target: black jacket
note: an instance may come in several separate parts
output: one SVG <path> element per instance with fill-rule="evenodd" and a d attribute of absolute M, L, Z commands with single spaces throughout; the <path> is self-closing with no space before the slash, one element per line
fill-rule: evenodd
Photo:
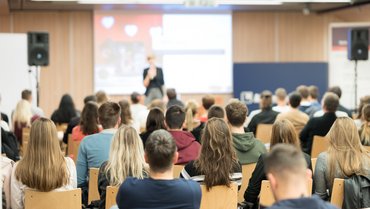
<path fill-rule="evenodd" d="M 163 72 L 162 68 L 157 67 L 157 73 L 155 77 L 151 80 L 150 80 L 149 84 L 146 89 L 145 94 L 147 96 L 148 96 L 149 90 L 152 88 L 159 88 L 163 96 L 162 87 L 164 84 L 164 79 Z M 143 79 L 144 81 L 148 73 L 149 68 L 145 68 L 143 74 Z"/>
<path fill-rule="evenodd" d="M 344 199 L 342 208 L 344 209 L 363 208 L 370 208 L 370 177 L 368 176 L 359 176 L 355 175 L 350 178 L 344 180 Z"/>
<path fill-rule="evenodd" d="M 276 118 L 279 113 L 275 111 L 273 111 L 270 107 L 269 109 L 263 110 L 259 113 L 254 116 L 251 120 L 248 126 L 248 128 L 255 136 L 258 124 L 272 124 L 274 123 Z"/>
<path fill-rule="evenodd" d="M 311 153 L 313 137 L 316 135 L 321 136 L 325 136 L 328 132 L 335 121 L 336 120 L 336 116 L 335 112 L 328 112 L 323 115 L 323 116 L 310 119 L 302 130 L 300 134 L 300 138 L 302 146 L 302 150 L 306 153 L 310 155 Z"/>
<path fill-rule="evenodd" d="M 9 126 L 9 121 L 8 116 L 4 113 L 1 112 L 1 120 L 5 121 Z"/>

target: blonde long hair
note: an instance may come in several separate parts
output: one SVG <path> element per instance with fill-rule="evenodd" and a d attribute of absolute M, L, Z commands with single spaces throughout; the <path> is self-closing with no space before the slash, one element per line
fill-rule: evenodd
<path fill-rule="evenodd" d="M 69 183 L 69 171 L 68 171 L 65 159 L 60 148 L 56 127 L 51 120 L 45 118 L 41 118 L 33 122 L 30 132 L 30 137 L 27 149 L 26 149 L 24 157 L 19 162 L 15 171 L 15 178 L 30 188 L 36 189 L 43 192 L 47 192 L 61 187 Z"/>
<path fill-rule="evenodd" d="M 26 123 L 27 127 L 31 125 L 31 119 L 33 115 L 32 114 L 30 101 L 29 103 L 27 100 L 22 100 L 17 103 L 16 108 L 14 112 L 12 120 L 13 120 L 14 125 L 20 126 L 21 123 Z"/>
<path fill-rule="evenodd" d="M 185 108 L 186 115 L 185 116 L 185 123 L 187 131 L 191 131 L 195 128 L 194 123 L 194 118 L 197 113 L 198 109 L 198 104 L 194 101 L 188 101 Z"/>
<path fill-rule="evenodd" d="M 370 146 L 370 104 L 367 104 L 363 107 L 362 112 L 362 118 L 364 121 L 363 125 L 362 126 L 362 130 L 360 134 L 362 144 L 368 146 Z"/>
<path fill-rule="evenodd" d="M 369 167 L 370 160 L 370 156 L 365 148 L 361 144 L 357 128 L 354 122 L 351 118 L 347 117 L 338 117 L 332 126 L 327 136 L 329 139 L 329 147 L 327 152 L 328 156 L 327 162 L 328 164 L 328 179 L 333 182 L 336 175 L 337 170 L 340 170 L 340 177 L 350 176 L 354 174 L 359 175 L 366 175 L 366 171 Z"/>
<path fill-rule="evenodd" d="M 105 174 L 109 177 L 109 181 L 111 186 L 118 186 L 129 176 L 130 176 L 142 179 L 144 176 L 143 171 L 145 172 L 144 148 L 141 140 L 135 128 L 128 126 L 123 125 L 119 128 L 114 136 L 111 146 L 110 151 L 109 159 L 107 165 L 105 169 Z"/>

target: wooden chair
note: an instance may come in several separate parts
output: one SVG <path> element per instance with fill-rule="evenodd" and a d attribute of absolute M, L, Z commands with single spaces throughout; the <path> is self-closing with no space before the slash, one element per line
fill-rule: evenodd
<path fill-rule="evenodd" d="M 82 205 L 81 200 L 81 188 L 65 191 L 40 192 L 32 190 L 25 190 L 25 201 L 24 203 L 25 209 L 47 209 L 51 208 L 56 209 L 81 209 Z"/>
<path fill-rule="evenodd" d="M 311 158 L 317 158 L 319 154 L 327 150 L 329 146 L 329 139 L 325 137 L 321 136 L 317 136 L 315 135 L 313 139 L 311 154 Z"/>
<path fill-rule="evenodd" d="M 260 140 L 265 144 L 270 143 L 271 136 L 272 132 L 272 124 L 258 124 L 256 132 L 256 138 Z"/>
<path fill-rule="evenodd" d="M 332 190 L 331 195 L 331 203 L 339 208 L 343 208 L 342 207 L 344 196 L 344 179 L 335 178 L 334 181 Z"/>
<path fill-rule="evenodd" d="M 179 178 L 180 176 L 180 174 L 184 167 L 184 165 L 174 165 L 173 170 L 173 177 L 175 178 Z"/>
<path fill-rule="evenodd" d="M 25 153 L 28 146 L 28 144 L 30 137 L 30 128 L 28 127 L 26 127 L 22 129 L 22 144 L 21 148 L 22 154 L 23 156 L 24 154 Z"/>
<path fill-rule="evenodd" d="M 315 171 L 316 161 L 317 163 L 317 158 L 313 158 L 311 159 L 312 171 L 313 175 Z"/>
<path fill-rule="evenodd" d="M 237 195 L 238 189 L 236 183 L 231 183 L 230 187 L 224 186 L 216 186 L 212 187 L 208 192 L 205 185 L 201 185 L 202 195 L 200 209 L 230 209 L 237 208 Z"/>
<path fill-rule="evenodd" d="M 249 183 L 249 179 L 250 179 L 253 172 L 255 168 L 256 164 L 257 163 L 253 163 L 253 164 L 242 165 L 242 184 L 240 189 L 238 193 L 238 202 L 243 202 L 244 200 L 244 194 L 247 188 Z"/>
<path fill-rule="evenodd" d="M 100 198 L 100 196 L 98 190 L 98 178 L 99 168 L 90 168 L 89 173 L 89 181 L 88 198 L 88 204 L 95 200 L 99 200 Z"/>
<path fill-rule="evenodd" d="M 108 209 L 115 205 L 116 205 L 116 198 L 118 191 L 118 187 L 114 186 L 108 186 L 106 189 L 106 201 L 105 208 Z"/>
<path fill-rule="evenodd" d="M 261 185 L 260 198 L 260 205 L 265 206 L 263 207 L 268 207 L 274 204 L 275 202 L 275 200 L 271 189 L 270 182 L 267 180 L 263 180 Z M 308 183 L 308 194 L 311 195 L 312 193 L 312 179 L 310 179 Z"/>
<path fill-rule="evenodd" d="M 68 156 L 72 158 L 76 164 L 77 160 L 78 153 L 79 147 L 79 146 L 81 142 L 82 141 L 76 141 L 72 139 L 71 134 L 69 134 L 68 139 Z"/>

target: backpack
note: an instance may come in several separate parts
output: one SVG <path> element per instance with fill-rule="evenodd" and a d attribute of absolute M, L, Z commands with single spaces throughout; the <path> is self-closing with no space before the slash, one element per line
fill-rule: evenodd
<path fill-rule="evenodd" d="M 2 127 L 1 130 L 1 153 L 6 155 L 9 158 L 16 162 L 16 161 L 20 160 L 19 151 L 19 143 L 16 137 L 13 133 L 5 131 Z"/>

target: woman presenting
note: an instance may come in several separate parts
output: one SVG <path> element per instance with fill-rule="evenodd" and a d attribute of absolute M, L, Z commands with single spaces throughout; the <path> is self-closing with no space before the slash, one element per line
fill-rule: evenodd
<path fill-rule="evenodd" d="M 144 69 L 143 77 L 144 81 L 143 80 L 144 85 L 146 88 L 145 94 L 146 98 L 145 99 L 145 105 L 146 105 L 150 104 L 153 100 L 158 99 L 162 99 L 163 97 L 163 90 L 164 84 L 163 73 L 162 68 L 156 67 L 155 64 L 155 57 L 151 55 L 147 57 L 147 59 L 149 64 L 149 68 Z"/>

